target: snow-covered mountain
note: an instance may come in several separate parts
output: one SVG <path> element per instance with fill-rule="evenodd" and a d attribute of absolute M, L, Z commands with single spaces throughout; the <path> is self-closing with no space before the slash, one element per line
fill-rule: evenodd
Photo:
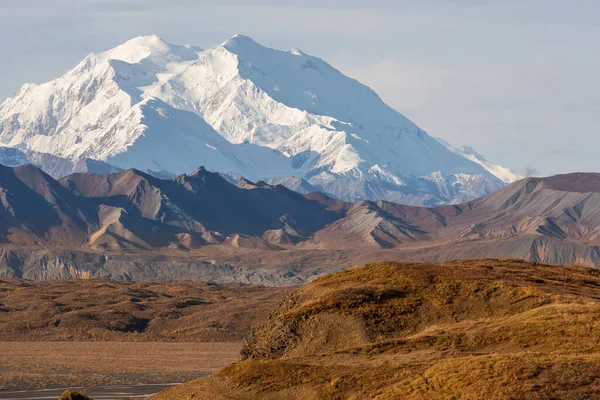
<path fill-rule="evenodd" d="M 458 148 L 453 146 L 443 139 L 441 138 L 436 138 L 436 140 L 445 146 L 449 150 L 463 157 L 480 165 L 493 175 L 500 179 L 505 183 L 509 184 L 522 179 L 526 177 L 520 175 L 513 171 L 500 165 L 489 162 L 485 157 L 480 154 L 473 148 L 469 146 L 462 146 Z"/>
<path fill-rule="evenodd" d="M 279 51 L 263 47 L 248 37 L 237 35 L 214 49 L 205 50 L 192 46 L 171 45 L 155 36 L 137 37 L 107 52 L 90 54 L 77 66 L 58 79 L 41 85 L 26 84 L 13 96 L 0 105 L 0 146 L 18 149 L 28 158 L 29 154 L 47 154 L 81 166 L 80 160 L 97 160 L 101 169 L 110 166 L 176 174 L 192 171 L 200 165 L 219 172 L 319 189 L 346 200 L 383 199 L 410 204 L 436 204 L 457 202 L 481 196 L 504 185 L 506 171 L 487 167 L 477 156 L 470 157 L 446 147 L 382 101 L 374 91 L 343 74 L 322 60 L 297 50 Z"/>

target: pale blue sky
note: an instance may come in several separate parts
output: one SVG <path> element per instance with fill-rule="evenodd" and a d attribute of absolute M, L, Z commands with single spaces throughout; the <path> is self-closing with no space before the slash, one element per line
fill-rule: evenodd
<path fill-rule="evenodd" d="M 43 82 L 61 75 L 77 63 L 89 52 L 106 50 L 135 36 L 153 33 L 172 43 L 211 47 L 240 32 L 267 46 L 282 49 L 296 48 L 325 59 L 343 72 L 372 87 L 388 103 L 433 135 L 442 137 L 455 145 L 469 144 L 491 160 L 516 169 L 534 166 L 543 174 L 576 171 L 600 171 L 600 77 L 600 0 L 416 0 L 412 1 L 316 0 L 293 1 L 257 0 L 252 2 L 239 0 L 0 0 L 0 98 L 7 98 L 24 82 Z"/>

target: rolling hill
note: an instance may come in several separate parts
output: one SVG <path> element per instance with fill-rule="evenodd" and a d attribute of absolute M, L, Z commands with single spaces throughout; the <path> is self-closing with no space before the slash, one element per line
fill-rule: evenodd
<path fill-rule="evenodd" d="M 513 260 L 470 260 L 442 264 L 376 263 L 320 278 L 294 292 L 281 302 L 266 322 L 249 337 L 242 353 L 245 360 L 224 369 L 219 373 L 165 391 L 151 398 L 157 400 L 189 398 L 204 399 L 436 399 L 459 398 L 482 399 L 549 399 L 597 398 L 600 394 L 600 350 L 597 339 L 600 328 L 597 317 L 600 307 L 600 280 L 597 269 L 536 264 Z"/>

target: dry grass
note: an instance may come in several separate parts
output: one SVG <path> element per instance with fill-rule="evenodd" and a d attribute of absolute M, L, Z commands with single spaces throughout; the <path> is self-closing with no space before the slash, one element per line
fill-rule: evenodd
<path fill-rule="evenodd" d="M 219 285 L 188 281 L 166 282 L 135 282 L 92 280 L 51 281 L 42 282 L 2 279 L 0 283 L 0 340 L 61 341 L 196 341 L 201 342 L 230 341 L 241 341 L 247 334 L 252 326 L 262 323 L 272 309 L 291 289 L 236 285 Z"/>
<path fill-rule="evenodd" d="M 320 278 L 290 295 L 278 306 L 264 325 L 249 338 L 243 352 L 245 361 L 226 368 L 210 379 L 202 379 L 165 392 L 155 398 L 162 400 L 186 398 L 194 394 L 196 399 L 371 399 L 579 399 L 600 398 L 600 280 L 598 272 L 588 268 L 551 266 L 512 260 L 474 260 L 436 265 L 420 264 L 378 263 Z"/>
<path fill-rule="evenodd" d="M 1 279 L 0 284 L 0 388 L 18 389 L 31 388 L 184 382 L 218 370 L 225 365 L 238 360 L 242 339 L 250 332 L 250 327 L 262 323 L 272 309 L 291 289 L 259 287 L 239 285 L 218 285 L 187 281 L 169 282 L 139 282 L 83 280 L 38 282 L 19 280 Z"/>
<path fill-rule="evenodd" d="M 11 389 L 58 387 L 87 387 L 103 385 L 110 385 L 166 383 L 182 382 L 215 372 L 227 365 L 239 360 L 240 343 L 175 343 L 153 342 L 133 343 L 111 342 L 0 342 L 0 388 Z"/>

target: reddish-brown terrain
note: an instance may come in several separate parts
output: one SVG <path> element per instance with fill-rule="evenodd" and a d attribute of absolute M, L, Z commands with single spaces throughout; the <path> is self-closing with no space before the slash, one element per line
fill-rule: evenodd
<path fill-rule="evenodd" d="M 226 365 L 238 360 L 242 341 L 253 327 L 263 322 L 271 311 L 291 289 L 247 286 L 236 284 L 219 285 L 188 281 L 168 282 L 138 282 L 94 280 L 48 281 L 41 282 L 6 279 L 0 279 L 0 388 L 13 390 L 52 387 L 166 383 L 181 382 L 214 372 Z"/>
<path fill-rule="evenodd" d="M 251 326 L 264 319 L 290 288 L 282 288 L 228 284 L 219 285 L 188 281 L 167 282 L 163 281 L 149 282 L 91 280 L 45 281 L 41 282 L 6 279 L 0 279 L 0 341 L 166 341 L 189 342 L 240 342 L 248 333 Z"/>

